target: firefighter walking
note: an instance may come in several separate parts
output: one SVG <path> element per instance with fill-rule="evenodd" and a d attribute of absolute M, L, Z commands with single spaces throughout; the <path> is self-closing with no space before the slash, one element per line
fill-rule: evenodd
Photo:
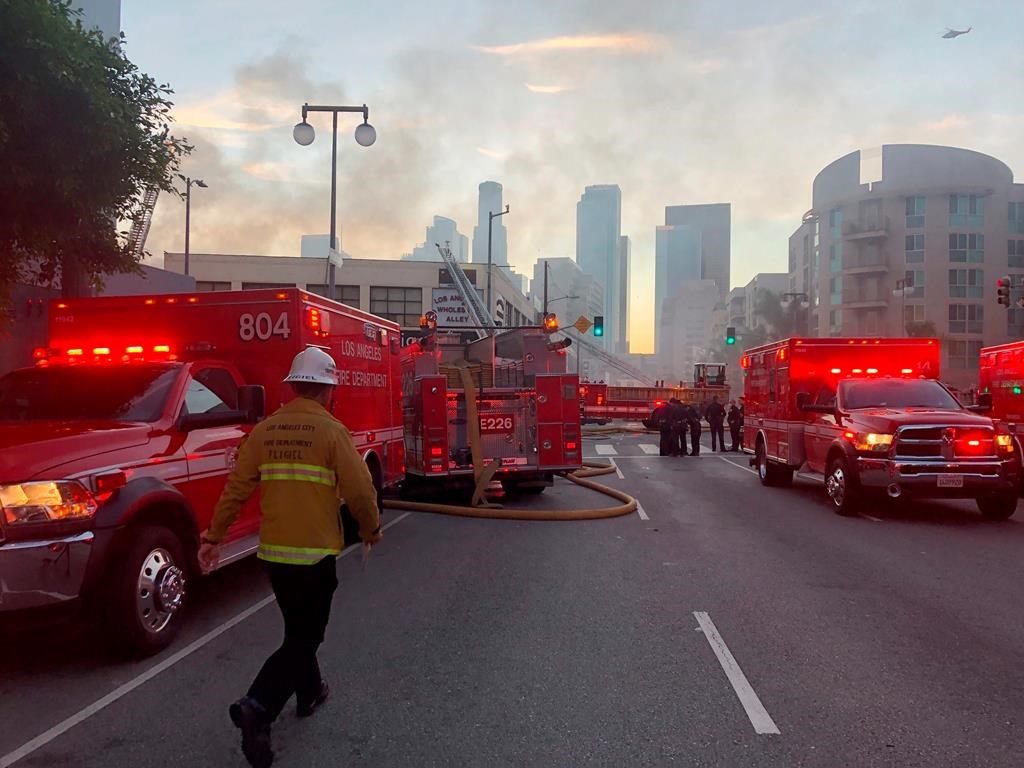
<path fill-rule="evenodd" d="M 204 570 L 211 570 L 218 563 L 220 543 L 246 500 L 259 488 L 262 517 L 258 557 L 264 561 L 277 602 L 284 619 L 284 641 L 266 661 L 245 696 L 228 708 L 233 723 L 241 730 L 243 753 L 251 765 L 266 768 L 273 763 L 270 728 L 293 693 L 297 700 L 297 715 L 308 717 L 326 700 L 329 690 L 320 673 L 316 655 L 328 623 L 333 595 L 337 587 L 336 560 L 344 546 L 339 510 L 339 496 L 344 498 L 358 525 L 364 547 L 369 548 L 381 540 L 376 493 L 367 465 L 361 458 L 347 429 L 329 413 L 338 377 L 333 358 L 321 349 L 309 348 L 297 354 L 284 381 L 290 383 L 296 397 L 258 425 L 240 445 L 237 461 L 219 501 L 209 528 L 202 536 L 198 559 Z"/>

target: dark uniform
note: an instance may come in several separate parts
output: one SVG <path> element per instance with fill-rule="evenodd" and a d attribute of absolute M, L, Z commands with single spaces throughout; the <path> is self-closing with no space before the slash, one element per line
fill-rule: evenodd
<path fill-rule="evenodd" d="M 715 396 L 708 407 L 706 415 L 710 427 L 711 433 L 712 451 L 724 452 L 726 449 L 724 437 L 724 422 L 726 417 L 726 413 L 724 408 Z"/>
<path fill-rule="evenodd" d="M 730 429 L 730 433 L 732 444 L 729 451 L 735 452 L 739 452 L 742 436 L 742 414 L 739 408 L 734 403 L 730 406 L 727 417 L 727 421 Z"/>
<path fill-rule="evenodd" d="M 678 399 L 672 398 L 670 401 L 670 416 L 672 423 L 672 455 L 683 456 L 687 454 L 686 442 L 687 422 L 687 409 Z"/>
<path fill-rule="evenodd" d="M 647 422 L 647 426 L 658 429 L 660 433 L 659 455 L 664 456 L 672 454 L 672 432 L 671 413 L 669 404 L 665 403 L 655 408 Z"/>
<path fill-rule="evenodd" d="M 687 413 L 687 421 L 690 429 L 691 445 L 691 456 L 695 456 L 699 455 L 700 449 L 700 439 L 702 430 L 700 422 L 701 418 L 700 412 L 695 406 L 691 405 L 686 407 Z"/>

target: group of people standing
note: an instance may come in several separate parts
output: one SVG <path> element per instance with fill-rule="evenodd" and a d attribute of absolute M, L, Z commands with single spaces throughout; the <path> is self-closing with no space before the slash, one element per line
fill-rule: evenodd
<path fill-rule="evenodd" d="M 728 411 L 714 396 L 710 404 L 703 407 L 683 403 L 676 398 L 671 398 L 668 402 L 656 407 L 645 425 L 660 430 L 659 454 L 663 456 L 697 456 L 700 451 L 700 439 L 702 432 L 701 419 L 706 420 L 710 428 L 712 441 L 711 451 L 739 451 L 742 444 L 743 406 L 734 400 L 730 401 Z M 728 422 L 732 444 L 727 450 L 725 442 L 724 426 Z M 690 451 L 687 451 L 687 433 L 690 440 Z"/>

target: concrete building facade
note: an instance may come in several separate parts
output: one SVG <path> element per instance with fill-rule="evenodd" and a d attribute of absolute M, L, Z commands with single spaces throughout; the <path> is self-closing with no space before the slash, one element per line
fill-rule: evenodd
<path fill-rule="evenodd" d="M 615 309 L 617 330 L 617 340 L 613 352 L 624 355 L 629 354 L 629 331 L 628 327 L 630 298 L 631 241 L 629 236 L 621 235 L 619 241 L 620 245 L 616 270 L 618 276 L 615 281 L 616 303 Z"/>
<path fill-rule="evenodd" d="M 943 378 L 959 388 L 976 384 L 979 348 L 1019 338 L 1024 327 L 1024 310 L 1007 310 L 995 301 L 995 280 L 1009 274 L 1024 280 L 1024 184 L 1014 183 L 1012 171 L 998 159 L 965 149 L 923 145 L 885 145 L 881 152 L 881 173 L 869 179 L 861 166 L 865 157 L 858 150 L 836 160 L 820 172 L 813 182 L 813 207 L 790 240 L 790 288 L 809 294 L 811 331 L 822 336 L 895 336 L 936 332 L 943 340 Z"/>
<path fill-rule="evenodd" d="M 684 226 L 658 226 L 656 230 L 655 261 L 655 354 L 660 351 L 662 343 L 662 315 L 665 301 L 675 295 L 675 291 L 683 282 L 701 279 L 702 269 L 701 242 L 701 234 L 699 230 Z"/>
<path fill-rule="evenodd" d="M 623 288 L 621 284 L 621 191 L 617 185 L 594 185 L 586 187 L 577 205 L 576 234 L 576 261 L 582 270 L 596 279 L 604 291 L 605 347 L 614 352 L 625 339 L 621 335 L 619 310 Z"/>
<path fill-rule="evenodd" d="M 667 206 L 665 210 L 665 226 L 686 226 L 701 233 L 701 272 L 700 279 L 715 280 L 720 297 L 723 303 L 730 288 L 731 243 L 731 204 L 727 203 Z"/>
<path fill-rule="evenodd" d="M 785 273 L 757 273 L 743 289 L 743 315 L 742 326 L 749 329 L 756 327 L 760 321 L 758 309 L 760 300 L 759 295 L 764 292 L 770 292 L 782 299 L 783 295 L 789 291 L 789 275 Z"/>

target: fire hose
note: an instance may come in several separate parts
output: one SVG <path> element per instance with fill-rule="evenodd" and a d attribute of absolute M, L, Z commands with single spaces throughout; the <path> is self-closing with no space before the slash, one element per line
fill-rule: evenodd
<path fill-rule="evenodd" d="M 580 470 L 559 474 L 574 483 L 622 502 L 619 506 L 578 509 L 510 509 L 487 503 L 483 499 L 485 491 L 498 467 L 498 462 L 484 463 L 476 404 L 476 388 L 465 361 L 459 361 L 460 374 L 466 395 L 467 421 L 474 472 L 475 488 L 471 505 L 463 505 L 417 502 L 385 498 L 383 506 L 394 509 L 479 518 L 536 521 L 563 521 L 605 519 L 630 514 L 638 508 L 636 499 L 624 492 L 589 479 L 593 477 L 614 472 L 614 466 L 584 461 Z"/>

